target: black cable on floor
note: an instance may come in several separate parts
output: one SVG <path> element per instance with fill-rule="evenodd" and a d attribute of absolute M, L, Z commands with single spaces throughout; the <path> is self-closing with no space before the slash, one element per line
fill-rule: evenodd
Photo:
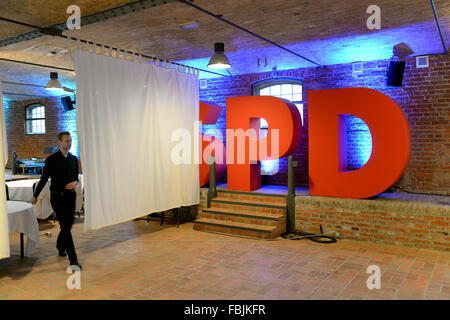
<path fill-rule="evenodd" d="M 309 239 L 312 241 L 319 243 L 333 243 L 337 242 L 337 239 L 331 236 L 320 234 L 313 234 L 301 232 L 297 232 L 295 233 L 287 233 L 281 234 L 281 237 L 286 239 L 293 240 L 298 240 Z"/>
<path fill-rule="evenodd" d="M 309 239 L 312 241 L 319 243 L 333 243 L 337 242 L 337 238 L 324 234 L 323 235 L 322 225 L 320 225 L 320 234 L 315 234 L 303 232 L 298 232 L 290 233 L 288 232 L 281 234 L 281 237 L 287 239 L 292 240 L 296 240 Z"/>

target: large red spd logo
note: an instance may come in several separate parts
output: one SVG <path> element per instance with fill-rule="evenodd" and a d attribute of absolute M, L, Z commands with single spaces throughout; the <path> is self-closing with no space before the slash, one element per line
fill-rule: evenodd
<path fill-rule="evenodd" d="M 377 91 L 366 88 L 345 88 L 337 89 L 310 91 L 308 96 L 309 130 L 309 195 L 348 198 L 368 198 L 386 190 L 402 176 L 408 164 L 410 155 L 410 129 L 405 115 L 399 106 L 389 97 Z M 257 161 L 284 157 L 293 153 L 298 146 L 301 134 L 301 118 L 296 106 L 286 100 L 268 96 L 228 97 L 226 110 L 227 126 L 227 135 L 226 162 L 228 189 L 239 191 L 251 191 L 261 188 L 260 163 Z M 351 115 L 361 118 L 369 127 L 372 137 L 372 152 L 366 164 L 358 170 L 345 171 L 346 148 L 345 129 L 343 115 Z M 221 110 L 219 106 L 207 103 L 200 103 L 200 120 L 211 124 L 216 122 Z M 267 119 L 268 127 L 268 135 L 260 140 L 259 135 L 245 135 L 244 142 L 240 144 L 236 141 L 236 132 L 247 132 L 251 130 L 259 133 L 259 118 Z M 225 161 L 225 146 L 216 138 L 209 144 L 202 143 L 201 153 L 207 148 L 213 148 L 213 153 L 219 151 Z M 205 185 L 208 180 L 209 167 L 203 164 L 200 168 L 200 184 Z M 225 166 L 219 165 L 218 170 L 219 174 L 224 174 Z M 240 157 L 246 161 L 237 161 L 237 157 Z M 239 151 L 239 144 L 243 149 Z"/>

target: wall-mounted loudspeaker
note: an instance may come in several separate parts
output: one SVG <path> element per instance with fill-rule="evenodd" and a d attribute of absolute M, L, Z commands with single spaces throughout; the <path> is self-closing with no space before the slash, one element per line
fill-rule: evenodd
<path fill-rule="evenodd" d="M 69 96 L 63 96 L 65 97 L 61 97 L 61 101 L 65 111 L 69 111 L 75 109 L 75 100 L 72 101 L 71 97 Z"/>
<path fill-rule="evenodd" d="M 387 74 L 387 84 L 390 86 L 400 86 L 402 85 L 403 73 L 404 75 L 405 62 L 403 61 L 391 61 L 389 65 L 389 68 Z"/>

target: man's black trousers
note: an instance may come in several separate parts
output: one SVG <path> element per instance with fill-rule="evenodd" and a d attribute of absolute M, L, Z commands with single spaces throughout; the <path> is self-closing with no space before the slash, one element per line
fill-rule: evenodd
<path fill-rule="evenodd" d="M 56 215 L 60 225 L 60 232 L 57 239 L 57 246 L 58 250 L 62 251 L 66 250 L 69 260 L 71 265 L 78 264 L 78 262 L 72 237 L 71 230 L 74 220 L 74 216 L 76 197 L 76 191 L 66 190 L 62 192 L 51 192 L 51 199 L 50 199 L 52 207 Z"/>

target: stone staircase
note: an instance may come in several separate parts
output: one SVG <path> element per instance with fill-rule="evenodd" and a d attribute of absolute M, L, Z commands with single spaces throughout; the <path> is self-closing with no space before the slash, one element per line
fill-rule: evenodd
<path fill-rule="evenodd" d="M 247 237 L 261 239 L 274 239 L 279 237 L 282 233 L 286 232 L 286 195 L 263 194 L 251 192 L 231 191 L 218 189 L 218 197 L 211 200 L 211 207 L 202 209 L 201 218 L 194 221 L 194 230 L 212 232 L 236 236 Z"/>

